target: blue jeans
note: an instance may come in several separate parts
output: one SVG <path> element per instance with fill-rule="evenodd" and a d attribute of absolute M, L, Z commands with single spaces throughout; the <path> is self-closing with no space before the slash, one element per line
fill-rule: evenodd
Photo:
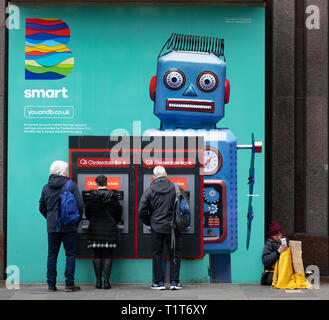
<path fill-rule="evenodd" d="M 48 249 L 47 272 L 47 282 L 49 287 L 55 287 L 56 283 L 57 271 L 57 259 L 61 244 L 63 242 L 66 258 L 65 279 L 65 285 L 70 286 L 74 285 L 75 262 L 76 250 L 76 232 L 70 232 L 66 233 L 48 233 Z"/>

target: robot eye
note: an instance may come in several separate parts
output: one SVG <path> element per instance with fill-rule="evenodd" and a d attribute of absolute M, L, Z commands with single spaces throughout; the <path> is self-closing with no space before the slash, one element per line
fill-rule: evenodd
<path fill-rule="evenodd" d="M 216 75 L 212 72 L 208 71 L 204 71 L 206 72 L 203 72 L 199 75 L 197 80 L 197 84 L 200 90 L 205 92 L 209 92 L 213 91 L 217 88 L 218 84 L 218 79 Z"/>
<path fill-rule="evenodd" d="M 185 77 L 183 72 L 177 69 L 171 69 L 165 74 L 164 79 L 164 83 L 166 86 L 168 88 L 172 90 L 178 90 L 182 88 L 184 86 L 185 82 Z"/>

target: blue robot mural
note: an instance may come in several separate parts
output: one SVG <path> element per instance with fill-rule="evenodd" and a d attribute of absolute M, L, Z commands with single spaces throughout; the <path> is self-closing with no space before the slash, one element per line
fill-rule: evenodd
<path fill-rule="evenodd" d="M 160 131 L 164 136 L 168 132 L 174 135 L 176 130 L 195 130 L 196 134 L 203 134 L 205 141 L 204 160 L 204 252 L 210 254 L 210 274 L 213 282 L 231 282 L 230 254 L 237 249 L 237 151 L 238 147 L 236 136 L 228 129 L 216 128 L 216 124 L 225 116 L 225 104 L 229 103 L 230 89 L 229 81 L 226 77 L 226 63 L 224 53 L 224 40 L 219 38 L 178 34 L 172 34 L 163 47 L 158 57 L 157 66 L 157 74 L 151 79 L 149 91 L 150 97 L 154 102 L 154 113 L 161 121 Z M 240 148 L 251 148 L 253 156 L 249 180 L 252 189 L 254 181 L 254 171 L 253 166 L 254 152 L 261 152 L 261 144 L 255 142 L 253 138 L 252 144 Z M 251 229 L 251 223 L 253 216 L 251 198 L 248 213 L 248 228 Z"/>
<path fill-rule="evenodd" d="M 230 90 L 229 82 L 226 78 L 226 62 L 220 58 L 224 56 L 224 39 L 210 38 L 173 34 L 169 39 L 161 51 L 158 58 L 157 75 L 151 79 L 150 90 L 151 97 L 154 102 L 154 113 L 161 121 L 161 130 L 181 128 L 210 129 L 216 128 L 216 123 L 224 117 L 224 103 L 228 103 Z M 165 48 L 170 52 L 163 53 Z"/>

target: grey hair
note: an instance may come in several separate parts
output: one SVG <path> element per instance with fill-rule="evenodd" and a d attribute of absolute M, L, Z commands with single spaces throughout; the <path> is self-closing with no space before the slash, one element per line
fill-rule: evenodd
<path fill-rule="evenodd" d="M 165 176 L 167 175 L 165 168 L 161 166 L 156 166 L 153 171 L 153 175 L 156 177 Z"/>
<path fill-rule="evenodd" d="M 50 175 L 54 174 L 62 176 L 67 176 L 68 172 L 68 164 L 66 162 L 57 160 L 53 162 L 50 167 Z"/>

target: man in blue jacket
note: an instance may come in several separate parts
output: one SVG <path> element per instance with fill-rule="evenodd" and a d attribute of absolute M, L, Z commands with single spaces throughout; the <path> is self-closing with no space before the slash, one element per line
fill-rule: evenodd
<path fill-rule="evenodd" d="M 57 268 L 57 259 L 61 244 L 63 242 L 66 258 L 65 279 L 65 291 L 68 292 L 79 291 L 80 287 L 74 285 L 75 262 L 76 250 L 76 235 L 79 221 L 73 225 L 67 226 L 61 225 L 59 232 L 57 228 L 58 200 L 65 187 L 68 180 L 68 166 L 66 162 L 62 161 L 54 161 L 50 167 L 50 175 L 47 183 L 43 188 L 39 204 L 39 209 L 41 213 L 47 220 L 48 243 L 47 276 L 48 290 L 52 292 L 57 290 L 56 286 Z M 83 213 L 83 201 L 77 185 L 73 182 L 72 182 L 70 190 L 73 194 L 77 202 L 80 216 L 80 220 Z"/>

